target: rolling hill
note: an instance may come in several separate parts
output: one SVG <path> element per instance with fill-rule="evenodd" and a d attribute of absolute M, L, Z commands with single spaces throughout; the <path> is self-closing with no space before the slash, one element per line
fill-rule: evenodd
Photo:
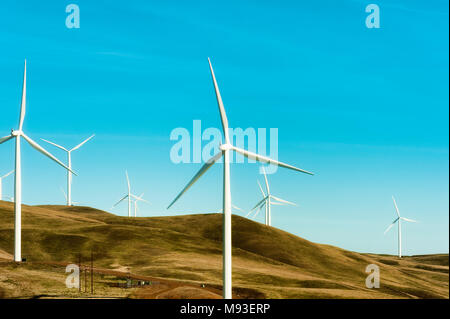
<path fill-rule="evenodd" d="M 28 261 L 21 264 L 12 263 L 14 214 L 12 203 L 0 201 L 0 297 L 15 298 L 46 297 L 50 298 L 81 297 L 91 297 L 88 293 L 65 287 L 65 265 L 77 262 L 80 252 L 84 263 L 88 262 L 92 250 L 94 254 L 95 298 L 220 298 L 222 275 L 222 214 L 209 214 L 140 218 L 126 218 L 88 207 L 42 206 L 23 206 L 22 224 L 23 256 Z M 449 298 L 448 254 L 404 257 L 400 260 L 394 256 L 356 253 L 331 246 L 313 243 L 284 231 L 233 215 L 233 293 L 235 298 Z M 364 285 L 368 274 L 364 271 L 369 263 L 380 266 L 380 289 L 369 289 Z M 147 281 L 147 286 L 124 288 L 127 278 L 136 281 Z"/>

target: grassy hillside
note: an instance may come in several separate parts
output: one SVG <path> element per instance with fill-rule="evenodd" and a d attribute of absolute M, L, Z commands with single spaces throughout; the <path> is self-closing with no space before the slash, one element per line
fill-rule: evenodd
<path fill-rule="evenodd" d="M 10 261 L 13 253 L 13 203 L 0 201 L 0 297 L 60 296 L 77 297 L 81 295 L 64 287 L 65 276 L 64 265 L 76 262 L 78 253 L 83 253 L 83 259 L 88 259 L 92 250 L 95 255 L 95 265 L 96 297 L 182 298 L 187 297 L 218 298 L 221 294 L 222 258 L 222 214 L 193 215 L 143 218 L 129 218 L 116 216 L 106 212 L 86 207 L 44 206 L 23 206 L 23 257 L 27 258 L 27 264 L 17 265 Z M 284 298 L 449 298 L 448 255 L 436 255 L 405 257 L 400 260 L 394 256 L 355 253 L 331 246 L 316 244 L 278 229 L 271 227 L 234 215 L 232 219 L 233 227 L 233 285 L 235 297 Z M 134 278 L 156 282 L 152 287 L 127 289 L 113 287 L 111 283 L 122 280 L 127 273 Z M 368 289 L 365 285 L 366 274 L 365 269 L 368 264 L 376 264 L 380 267 L 381 287 L 377 289 Z"/>

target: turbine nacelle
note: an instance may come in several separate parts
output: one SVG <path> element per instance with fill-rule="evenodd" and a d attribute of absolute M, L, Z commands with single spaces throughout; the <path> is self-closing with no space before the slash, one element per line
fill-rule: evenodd
<path fill-rule="evenodd" d="M 223 151 L 232 150 L 234 148 L 232 144 L 228 143 L 224 143 L 226 144 L 221 144 L 219 147 L 220 150 Z"/>

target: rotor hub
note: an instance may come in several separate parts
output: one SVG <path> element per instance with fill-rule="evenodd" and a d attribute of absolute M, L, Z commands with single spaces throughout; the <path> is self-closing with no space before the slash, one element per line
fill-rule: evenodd
<path fill-rule="evenodd" d="M 221 144 L 219 148 L 220 148 L 221 151 L 224 151 L 232 149 L 232 145 L 230 144 Z"/>

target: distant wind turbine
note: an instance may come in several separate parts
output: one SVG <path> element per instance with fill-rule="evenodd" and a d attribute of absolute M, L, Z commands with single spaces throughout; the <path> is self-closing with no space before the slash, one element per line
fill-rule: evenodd
<path fill-rule="evenodd" d="M 231 224 L 231 208 L 230 171 L 230 152 L 233 151 L 241 154 L 250 159 L 283 167 L 307 174 L 314 175 L 306 171 L 284 163 L 279 162 L 264 156 L 241 149 L 231 144 L 228 128 L 228 121 L 213 69 L 210 61 L 208 57 L 209 65 L 220 114 L 225 143 L 220 145 L 220 151 L 206 162 L 186 186 L 169 205 L 168 209 L 220 158 L 224 157 L 223 184 L 223 273 L 223 298 L 228 299 L 232 299 L 232 242 L 231 237 L 232 233 Z"/>
<path fill-rule="evenodd" d="M 141 196 L 137 196 L 131 193 L 131 188 L 129 178 L 127 171 L 126 172 L 126 176 L 128 189 L 128 193 L 123 197 L 116 203 L 112 206 L 114 207 L 118 205 L 121 202 L 126 199 L 128 199 L 128 217 L 131 217 L 131 203 L 132 199 L 135 199 L 137 201 L 143 201 L 147 202 L 146 200 L 142 199 L 143 193 Z M 137 209 L 135 204 L 135 218 L 136 216 L 136 209 Z"/>
<path fill-rule="evenodd" d="M 143 192 L 140 196 L 136 196 L 132 195 L 134 204 L 134 217 L 137 217 L 138 206 L 138 202 L 141 201 L 145 202 L 149 204 L 151 203 L 144 199 L 143 198 L 144 193 Z"/>
<path fill-rule="evenodd" d="M 247 215 L 246 217 L 255 210 L 257 210 L 253 217 L 257 217 L 256 216 L 265 205 L 265 225 L 271 226 L 271 204 L 278 205 L 286 205 L 284 204 L 296 206 L 296 204 L 280 198 L 275 196 L 271 194 L 267 177 L 264 167 L 262 167 L 263 172 L 265 180 L 267 195 L 264 192 L 258 180 L 258 185 L 263 196 L 263 199 L 257 203 Z"/>
<path fill-rule="evenodd" d="M 9 172 L 2 176 L 0 176 L 0 201 L 3 197 L 2 190 L 2 180 L 9 176 L 10 175 L 15 171 L 13 170 Z"/>
<path fill-rule="evenodd" d="M 78 149 L 88 141 L 93 138 L 96 134 L 92 135 L 81 143 L 69 150 L 57 144 L 42 138 L 40 139 L 63 150 L 67 152 L 68 160 L 68 168 L 72 170 L 71 152 L 72 152 Z M 69 169 L 69 171 L 67 171 L 67 194 L 66 198 L 67 206 L 72 206 L 72 196 L 71 191 L 72 177 L 72 173 Z"/>
<path fill-rule="evenodd" d="M 55 157 L 27 136 L 23 131 L 23 126 L 26 109 L 26 61 L 25 59 L 24 69 L 23 84 L 21 105 L 19 122 L 19 126 L 17 130 L 12 129 L 10 135 L 0 138 L 0 144 L 1 144 L 15 137 L 15 191 L 14 196 L 15 202 L 15 206 L 14 210 L 15 214 L 15 223 L 14 228 L 15 232 L 14 241 L 14 259 L 17 263 L 22 261 L 21 254 L 21 211 L 22 197 L 21 174 L 21 139 L 22 137 L 35 149 L 51 159 L 69 171 L 72 171 Z"/>
<path fill-rule="evenodd" d="M 411 219 L 405 218 L 400 216 L 399 210 L 396 203 L 394 196 L 392 196 L 397 215 L 397 217 L 388 227 L 385 231 L 384 234 L 385 234 L 393 227 L 395 223 L 398 223 L 398 257 L 401 258 L 402 256 L 402 248 L 401 229 L 401 221 L 403 220 L 409 222 L 418 222 L 416 221 Z"/>

